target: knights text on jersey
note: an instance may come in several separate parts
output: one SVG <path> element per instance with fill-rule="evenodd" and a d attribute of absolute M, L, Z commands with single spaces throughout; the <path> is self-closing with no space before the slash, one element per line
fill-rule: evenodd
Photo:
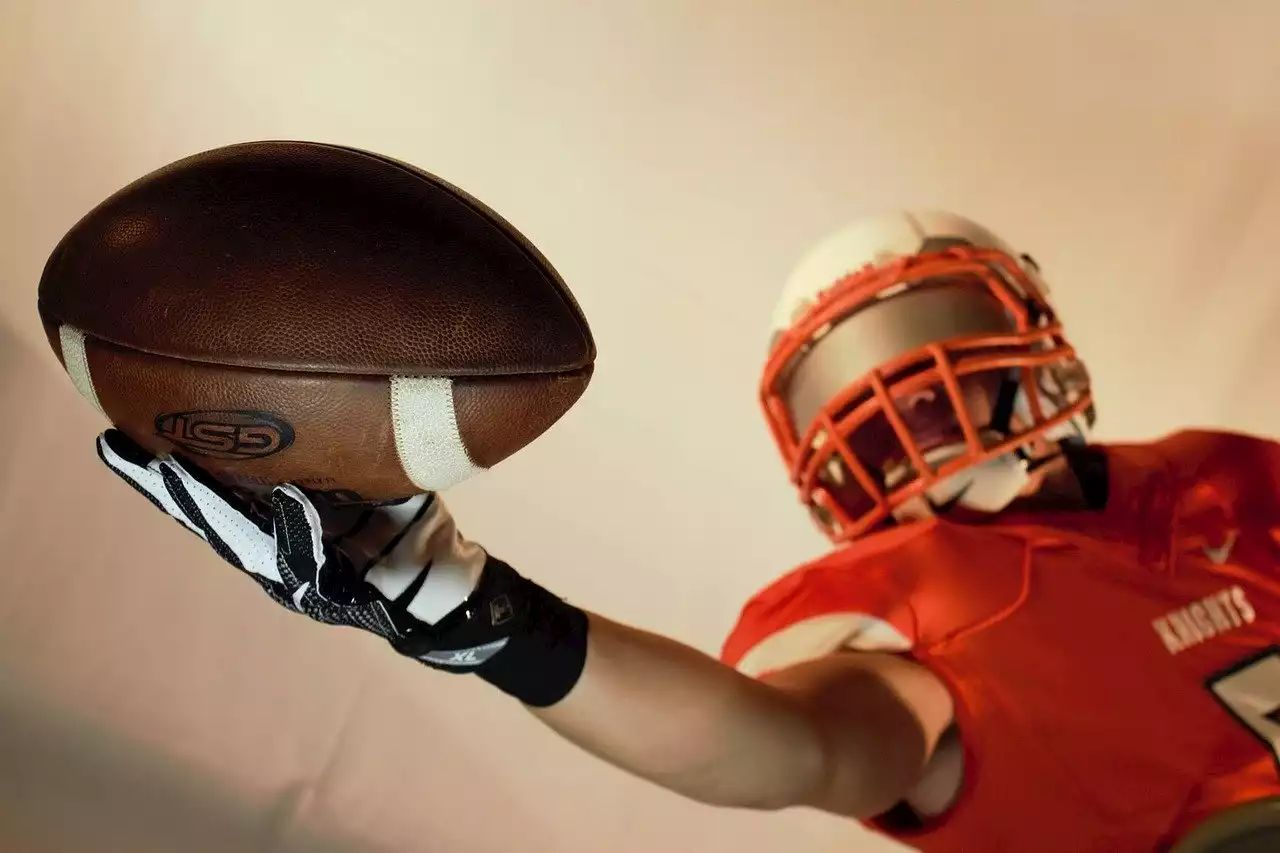
<path fill-rule="evenodd" d="M 1111 487 L 1106 510 L 1002 517 L 983 525 L 931 522 L 877 534 L 788 575 L 749 601 L 723 651 L 725 661 L 755 675 L 844 649 L 889 649 L 909 655 L 936 673 L 952 689 L 965 757 L 965 781 L 955 804 L 938 819 L 911 828 L 876 820 L 869 825 L 926 853 L 1164 851 L 1211 816 L 1244 803 L 1280 796 L 1280 445 L 1230 433 L 1184 432 L 1151 445 L 1106 447 Z"/>

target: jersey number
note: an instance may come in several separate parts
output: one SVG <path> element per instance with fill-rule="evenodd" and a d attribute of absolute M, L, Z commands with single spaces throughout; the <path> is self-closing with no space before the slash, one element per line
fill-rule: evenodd
<path fill-rule="evenodd" d="M 1240 663 L 1208 682 L 1207 686 L 1233 715 L 1266 745 L 1276 758 L 1278 771 L 1280 771 L 1280 647 L 1274 647 Z"/>

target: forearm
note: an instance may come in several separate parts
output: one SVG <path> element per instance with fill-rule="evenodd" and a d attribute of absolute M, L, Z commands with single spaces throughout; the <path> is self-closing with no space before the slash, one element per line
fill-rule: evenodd
<path fill-rule="evenodd" d="M 668 639 L 621 625 L 591 614 L 586 661 L 581 677 L 566 697 L 551 707 L 530 709 L 557 733 L 608 762 L 692 799 L 718 805 L 763 809 L 818 803 L 825 783 L 827 754 L 819 728 L 796 695 L 749 678 L 691 648 Z"/>
<path fill-rule="evenodd" d="M 856 818 L 890 807 L 919 774 L 929 741 L 912 715 L 912 663 L 892 660 L 874 665 L 875 655 L 825 657 L 758 682 L 683 644 L 585 612 L 525 578 L 497 558 L 489 557 L 469 600 L 428 630 L 413 630 L 395 642 L 400 651 L 437 668 L 474 673 L 523 703 L 555 731 L 599 758 L 687 797 L 711 804 L 760 809 L 805 805 Z"/>

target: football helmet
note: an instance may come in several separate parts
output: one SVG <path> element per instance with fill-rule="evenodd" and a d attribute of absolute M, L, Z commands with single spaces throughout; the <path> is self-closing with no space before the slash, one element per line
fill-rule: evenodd
<path fill-rule="evenodd" d="M 1034 469 L 1060 453 L 1061 442 L 1086 440 L 1094 419 L 1088 372 L 1065 337 L 1035 262 L 974 222 L 946 212 L 898 212 L 860 220 L 826 238 L 801 261 L 787 282 L 772 319 L 772 338 L 759 392 L 765 414 L 793 481 L 821 530 L 837 542 L 848 541 L 893 518 L 962 506 L 991 513 L 1005 507 L 1025 489 Z"/>

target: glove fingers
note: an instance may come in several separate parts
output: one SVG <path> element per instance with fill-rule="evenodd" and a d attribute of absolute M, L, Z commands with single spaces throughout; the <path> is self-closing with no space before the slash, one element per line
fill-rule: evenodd
<path fill-rule="evenodd" d="M 277 552 L 298 581 L 309 581 L 314 579 L 317 571 L 325 561 L 321 521 L 313 504 L 298 487 L 289 484 L 275 487 L 271 496 L 273 525 Z"/>
<path fill-rule="evenodd" d="M 388 636 L 393 629 L 376 589 L 365 582 L 345 552 L 325 543 L 324 520 L 320 507 L 298 487 L 290 484 L 277 487 L 273 492 L 272 503 L 278 554 L 297 583 L 313 580 L 315 593 L 324 601 L 351 609 L 353 615 L 358 608 L 374 607 L 366 619 L 357 617 L 355 623 Z"/>
<path fill-rule="evenodd" d="M 110 470 L 150 501 L 155 506 L 178 521 L 203 538 L 203 531 L 191 523 L 166 489 L 156 458 L 117 429 L 111 429 L 98 436 L 96 444 L 99 457 Z"/>
<path fill-rule="evenodd" d="M 211 483 L 206 476 L 200 476 L 177 460 L 167 459 L 158 463 L 167 493 L 190 522 L 195 525 L 218 555 L 245 571 L 279 583 L 281 578 L 276 562 L 275 545 L 271 534 L 253 518 L 244 506 L 224 489 Z"/>
<path fill-rule="evenodd" d="M 118 456 L 133 466 L 145 468 L 149 463 L 155 459 L 154 455 L 148 451 L 119 429 L 109 428 L 98 437 L 99 445 L 105 444 Z"/>

